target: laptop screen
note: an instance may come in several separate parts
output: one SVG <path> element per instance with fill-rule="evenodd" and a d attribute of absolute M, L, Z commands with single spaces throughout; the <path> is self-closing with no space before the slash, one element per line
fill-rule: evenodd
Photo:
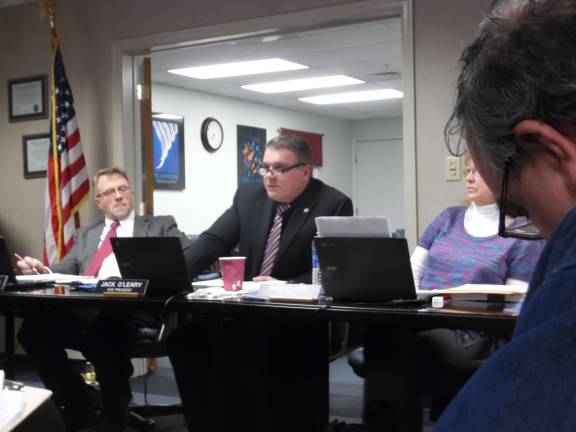
<path fill-rule="evenodd" d="M 327 295 L 335 300 L 346 301 L 377 302 L 387 302 L 393 300 L 412 300 L 417 298 L 410 261 L 407 240 L 403 238 L 372 238 L 350 237 L 316 237 L 315 242 L 322 274 L 322 284 Z"/>
<path fill-rule="evenodd" d="M 186 267 L 180 239 L 176 237 L 112 237 L 111 243 L 122 277 L 128 279 L 145 279 L 150 280 L 146 295 L 166 296 L 193 289 Z"/>
<path fill-rule="evenodd" d="M 8 276 L 8 284 L 16 284 L 16 279 L 11 257 L 9 253 L 7 244 L 5 239 L 0 235 L 0 275 L 4 275 Z"/>

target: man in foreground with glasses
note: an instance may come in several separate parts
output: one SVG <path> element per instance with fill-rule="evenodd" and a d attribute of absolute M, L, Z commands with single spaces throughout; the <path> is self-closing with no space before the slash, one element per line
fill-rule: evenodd
<path fill-rule="evenodd" d="M 23 323 L 18 336 L 20 343 L 33 360 L 46 387 L 53 391 L 56 402 L 63 410 L 64 419 L 69 429 L 83 428 L 99 422 L 101 409 L 103 421 L 102 430 L 123 430 L 127 424 L 128 406 L 131 395 L 129 381 L 133 371 L 130 359 L 130 344 L 138 328 L 154 326 L 154 318 L 146 314 L 134 316 L 104 314 L 96 310 L 70 309 L 53 310 L 41 310 L 29 314 Z M 134 192 L 126 174 L 123 170 L 112 167 L 98 171 L 93 180 L 96 204 L 106 219 L 88 227 L 79 229 L 75 234 L 73 249 L 58 263 L 52 266 L 50 270 L 60 273 L 96 276 L 101 279 L 121 276 L 116 260 L 110 245 L 110 237 L 142 237 L 175 236 L 180 238 L 184 248 L 189 244 L 186 236 L 178 229 L 173 216 L 134 216 Z M 79 350 L 95 367 L 100 387 L 100 394 L 92 387 L 86 384 L 70 363 L 65 352 L 66 348 Z M 47 271 L 42 262 L 34 258 L 26 257 L 17 263 L 21 272 L 27 274 Z"/>
<path fill-rule="evenodd" d="M 573 395 L 576 384 L 576 88 L 576 0 L 571 0 L 498 1 L 489 17 L 481 24 L 478 36 L 461 56 L 463 68 L 458 81 L 458 95 L 455 110 L 447 127 L 447 138 L 453 132 L 466 139 L 477 168 L 495 195 L 501 197 L 500 207 L 508 214 L 529 216 L 537 229 L 512 230 L 504 226 L 502 216 L 500 231 L 503 235 L 534 239 L 539 233 L 549 240 L 537 265 L 511 341 L 492 356 L 467 384 L 449 406 L 437 424 L 436 431 L 555 431 L 573 431 L 576 424 Z"/>
<path fill-rule="evenodd" d="M 264 280 L 277 279 L 311 283 L 311 244 L 316 233 L 315 218 L 319 216 L 351 216 L 353 212 L 351 200 L 341 192 L 312 177 L 311 151 L 307 142 L 298 136 L 279 136 L 266 143 L 260 171 L 264 183 L 246 183 L 240 186 L 230 208 L 188 248 L 187 255 L 191 276 L 200 273 L 220 257 L 230 255 L 237 246 L 239 255 L 246 257 L 245 280 Z M 292 401 L 282 399 L 290 397 L 273 386 L 265 387 L 268 377 L 265 371 L 272 367 L 285 372 L 284 379 L 296 386 L 317 366 L 304 358 L 295 358 L 296 346 L 318 350 L 316 339 L 318 323 L 306 319 L 306 326 L 292 320 L 266 319 L 248 316 L 242 319 L 229 319 L 221 329 L 224 346 L 232 354 L 224 369 L 235 385 L 222 376 L 217 378 L 230 386 L 242 389 L 242 396 L 231 405 L 234 412 L 226 412 L 226 418 L 218 418 L 213 404 L 217 397 L 227 397 L 216 393 L 216 379 L 219 369 L 211 361 L 215 343 L 213 323 L 200 317 L 191 320 L 188 325 L 176 330 L 168 339 L 168 348 L 184 408 L 184 414 L 189 430 L 200 431 L 225 430 L 263 430 L 264 419 L 254 423 L 254 411 L 264 413 L 269 409 L 285 409 L 288 403 L 291 407 L 283 425 L 269 425 L 270 431 L 299 430 L 299 419 L 310 415 L 312 404 L 302 403 L 309 395 L 297 393 Z M 218 430 L 218 421 L 223 428 Z"/>

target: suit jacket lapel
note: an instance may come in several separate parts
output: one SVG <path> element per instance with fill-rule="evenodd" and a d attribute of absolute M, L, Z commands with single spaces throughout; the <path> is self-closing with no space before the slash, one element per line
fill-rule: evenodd
<path fill-rule="evenodd" d="M 134 225 L 133 236 L 136 237 L 147 237 L 150 222 L 149 218 L 145 216 L 140 217 L 136 216 L 134 220 Z"/>
<path fill-rule="evenodd" d="M 259 268 L 263 257 L 271 221 L 273 208 L 273 201 L 268 198 L 265 193 L 265 196 L 255 202 L 255 209 L 253 222 L 254 226 L 253 247 L 252 253 L 254 258 L 254 274 L 259 274 Z"/>
<path fill-rule="evenodd" d="M 86 234 L 86 251 L 87 257 L 81 259 L 81 261 L 85 261 L 89 263 L 94 256 L 98 248 L 98 246 L 105 224 L 104 222 L 100 222 L 91 228 Z"/>

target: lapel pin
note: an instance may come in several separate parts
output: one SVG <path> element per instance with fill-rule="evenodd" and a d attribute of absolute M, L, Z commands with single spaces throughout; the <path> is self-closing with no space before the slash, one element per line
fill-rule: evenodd
<path fill-rule="evenodd" d="M 309 212 L 309 208 L 304 208 L 303 211 L 304 213 L 308 213 Z"/>

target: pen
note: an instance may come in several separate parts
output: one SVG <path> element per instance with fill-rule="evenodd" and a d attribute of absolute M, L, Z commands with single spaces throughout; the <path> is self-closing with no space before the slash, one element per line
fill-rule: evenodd
<path fill-rule="evenodd" d="M 17 261 L 25 261 L 24 258 L 20 255 L 16 253 L 14 253 L 15 257 L 19 260 Z M 33 270 L 35 274 L 40 274 L 40 272 L 34 267 L 32 267 L 32 271 Z"/>

